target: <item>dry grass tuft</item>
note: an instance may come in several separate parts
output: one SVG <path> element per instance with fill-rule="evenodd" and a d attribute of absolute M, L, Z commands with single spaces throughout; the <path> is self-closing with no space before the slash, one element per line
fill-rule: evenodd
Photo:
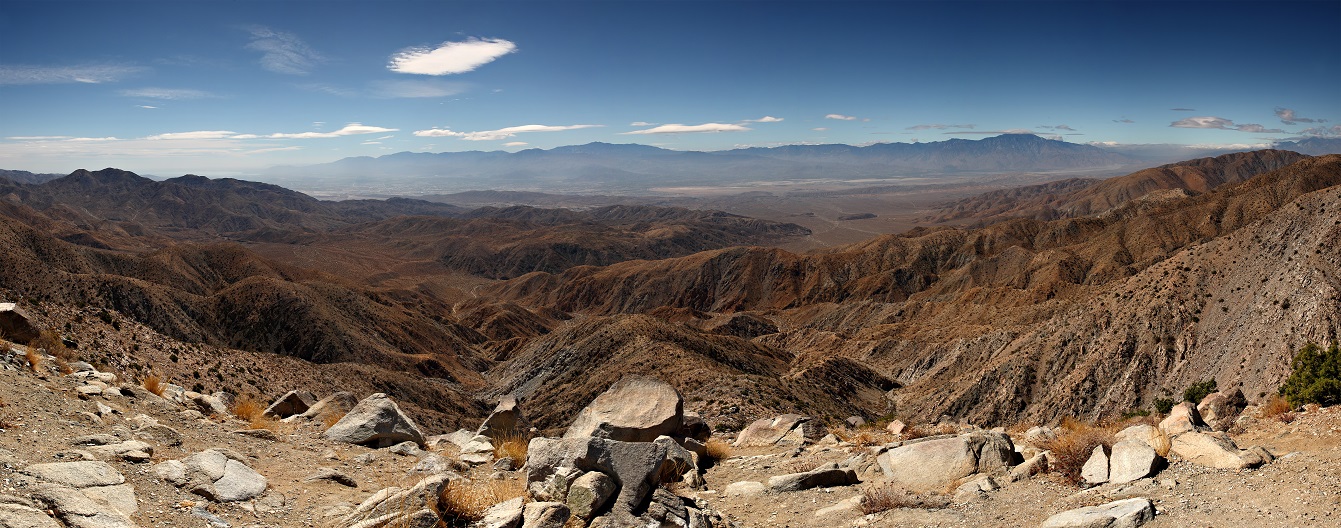
<path fill-rule="evenodd" d="M 705 445 L 707 456 L 714 462 L 728 459 L 732 454 L 732 446 L 727 442 L 718 438 L 710 438 Z"/>
<path fill-rule="evenodd" d="M 29 344 L 30 349 L 35 348 L 40 349 L 50 355 L 66 361 L 72 360 L 73 356 L 58 333 L 50 329 L 46 329 L 41 332 L 38 337 L 33 339 Z"/>
<path fill-rule="evenodd" d="M 516 467 L 521 467 L 526 461 L 530 438 L 524 434 L 514 433 L 500 435 L 492 440 L 494 447 L 494 455 L 495 459 L 500 459 L 509 457 L 513 459 Z"/>
<path fill-rule="evenodd" d="M 250 395 L 246 395 L 235 400 L 230 407 L 230 412 L 235 416 L 245 421 L 251 422 L 262 416 L 266 406 L 261 402 Z"/>
<path fill-rule="evenodd" d="M 898 508 L 909 508 L 934 509 L 947 507 L 950 501 L 947 497 L 935 494 L 918 494 L 893 484 L 886 483 L 870 486 L 863 490 L 860 507 L 863 514 L 872 514 Z"/>
<path fill-rule="evenodd" d="M 1259 412 L 1259 418 L 1266 419 L 1275 419 L 1287 423 L 1293 420 L 1291 413 L 1294 408 L 1287 399 L 1279 395 L 1272 395 L 1262 406 Z"/>
<path fill-rule="evenodd" d="M 37 347 L 30 346 L 26 349 L 25 358 L 29 364 L 30 369 L 34 372 L 39 372 L 43 359 L 43 355 Z"/>
<path fill-rule="evenodd" d="M 797 458 L 783 463 L 780 467 L 788 473 L 804 473 L 818 468 L 824 464 L 823 460 L 817 456 L 813 455 L 806 456 Z"/>
<path fill-rule="evenodd" d="M 455 479 L 445 484 L 430 507 L 442 520 L 442 525 L 451 528 L 465 527 L 483 519 L 485 511 L 493 505 L 522 496 L 525 490 L 523 481 L 519 479 L 505 480 L 475 480 Z"/>
<path fill-rule="evenodd" d="M 1116 426 L 1100 426 L 1089 424 L 1067 417 L 1062 422 L 1057 438 L 1044 442 L 1041 448 L 1052 452 L 1049 462 L 1049 471 L 1060 473 L 1070 483 L 1078 485 L 1081 481 L 1080 470 L 1091 456 L 1096 446 L 1102 445 L 1109 450 L 1115 442 Z"/>
<path fill-rule="evenodd" d="M 151 373 L 142 380 L 142 386 L 148 391 L 158 396 L 162 397 L 164 392 L 166 389 L 166 384 L 165 380 L 155 374 Z"/>

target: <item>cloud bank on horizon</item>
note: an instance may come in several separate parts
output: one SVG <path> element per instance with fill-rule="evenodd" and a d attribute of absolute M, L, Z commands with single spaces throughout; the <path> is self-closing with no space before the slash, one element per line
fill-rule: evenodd
<path fill-rule="evenodd" d="M 702 4 L 675 2 L 525 4 L 415 4 L 416 9 L 393 10 L 362 0 L 321 5 L 281 1 L 285 8 L 217 0 L 189 2 L 147 1 L 119 5 L 87 4 L 74 12 L 50 3 L 14 3 L 0 26 L 0 161 L 0 168 L 64 172 L 80 166 L 122 165 L 140 171 L 241 171 L 403 151 L 509 150 L 634 140 L 672 149 L 707 150 L 792 144 L 916 141 L 920 132 L 968 139 L 1004 133 L 1031 133 L 1099 144 L 1239 145 L 1341 135 L 1341 97 L 1341 52 L 1325 34 L 1268 26 L 1261 37 L 1290 40 L 1298 51 L 1287 55 L 1247 42 L 1208 39 L 1176 29 L 1189 15 L 1221 27 L 1253 23 L 1269 11 L 1321 20 L 1341 18 L 1341 3 L 1285 2 L 1205 8 L 1194 3 L 1166 3 L 1149 12 L 1111 9 L 1116 3 L 976 2 L 970 7 L 932 3 L 810 2 L 771 5 L 767 11 L 745 0 L 717 2 L 710 17 Z M 1047 32 L 1066 46 L 999 46 L 1021 31 Z M 1266 60 L 1276 66 L 1243 82 L 1224 82 L 1221 72 Z M 100 37 L 107 26 L 123 28 L 117 40 Z M 956 39 L 944 39 L 943 27 L 961 28 Z M 1272 73 L 1310 70 L 1308 78 Z M 758 22 L 744 26 L 730 22 L 744 17 Z M 1131 56 L 1110 56 L 1115 45 Z M 347 123 L 334 131 L 326 123 Z"/>

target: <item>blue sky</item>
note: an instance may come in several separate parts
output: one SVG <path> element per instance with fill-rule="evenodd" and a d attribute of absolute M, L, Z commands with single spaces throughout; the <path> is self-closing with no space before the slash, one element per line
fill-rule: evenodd
<path fill-rule="evenodd" d="M 718 2 L 650 1 L 611 2 L 101 1 L 0 1 L 0 168 L 56 172 L 111 166 L 152 174 L 240 175 L 272 165 L 320 163 L 346 157 L 409 151 L 516 150 L 603 141 L 699 150 L 800 143 L 924 142 L 1025 130 L 1070 141 L 1128 144 L 1253 145 L 1308 135 L 1341 136 L 1341 1 L 1290 2 Z"/>

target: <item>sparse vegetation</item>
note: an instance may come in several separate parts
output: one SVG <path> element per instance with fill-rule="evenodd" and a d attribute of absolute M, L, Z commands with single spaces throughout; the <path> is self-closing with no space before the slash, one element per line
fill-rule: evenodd
<path fill-rule="evenodd" d="M 162 397 L 166 387 L 166 382 L 157 375 L 151 373 L 142 380 L 142 386 L 148 391 L 158 396 Z"/>
<path fill-rule="evenodd" d="M 1265 419 L 1274 419 L 1288 423 L 1293 419 L 1290 413 L 1295 407 L 1289 403 L 1287 399 L 1279 395 L 1272 395 L 1261 407 L 1259 413 L 1259 417 Z"/>
<path fill-rule="evenodd" d="M 330 428 L 344 418 L 345 413 L 330 413 L 322 416 L 322 421 L 323 425 L 322 430 L 324 431 Z"/>
<path fill-rule="evenodd" d="M 804 473 L 818 468 L 824 464 L 823 460 L 817 456 L 813 455 L 809 455 L 790 460 L 780 465 L 781 469 L 787 473 Z"/>
<path fill-rule="evenodd" d="M 1172 409 L 1175 404 L 1174 400 L 1171 398 L 1155 398 L 1152 402 L 1154 408 L 1156 412 L 1162 415 L 1167 415 Z"/>
<path fill-rule="evenodd" d="M 503 434 L 493 439 L 494 451 L 494 459 L 511 458 L 514 460 L 516 466 L 520 467 L 525 463 L 527 455 L 530 437 L 522 434 L 513 433 L 511 434 Z"/>
<path fill-rule="evenodd" d="M 483 480 L 453 479 L 443 486 L 430 507 L 443 522 L 439 525 L 451 528 L 463 528 L 483 519 L 485 511 L 491 506 L 524 495 L 524 481 L 519 479 Z"/>
<path fill-rule="evenodd" d="M 861 496 L 860 506 L 863 514 L 872 514 L 898 508 L 915 508 L 928 509 L 943 508 L 949 505 L 949 499 L 943 495 L 931 494 L 918 494 L 893 484 L 887 483 L 870 486 L 864 489 Z"/>
<path fill-rule="evenodd" d="M 1198 404 L 1208 395 L 1217 391 L 1217 383 L 1215 379 L 1211 379 L 1194 383 L 1185 389 L 1183 396 L 1184 401 L 1190 402 L 1194 404 Z"/>
<path fill-rule="evenodd" d="M 731 445 L 727 442 L 719 438 L 710 438 L 705 445 L 707 456 L 714 462 L 716 462 L 730 458 L 732 451 Z"/>
<path fill-rule="evenodd" d="M 235 416 L 242 420 L 250 422 L 263 415 L 265 405 L 250 395 L 237 398 L 230 407 L 230 412 Z"/>
<path fill-rule="evenodd" d="M 25 358 L 29 364 L 30 369 L 34 372 L 39 372 L 40 367 L 43 360 L 43 355 L 37 347 L 29 346 L 25 352 Z"/>
<path fill-rule="evenodd" d="M 1303 346 L 1292 361 L 1292 373 L 1279 390 L 1279 394 L 1285 398 L 1292 407 L 1312 403 L 1327 406 L 1341 403 L 1341 350 L 1335 342 L 1325 351 L 1315 343 L 1310 342 Z"/>
<path fill-rule="evenodd" d="M 1069 418 L 1063 420 L 1058 436 L 1054 439 L 1045 442 L 1040 447 L 1053 453 L 1049 461 L 1049 470 L 1060 474 L 1064 479 L 1073 484 L 1078 484 L 1081 480 L 1080 473 L 1083 466 L 1091 456 L 1095 447 L 1101 445 L 1110 448 L 1114 443 L 1114 428 L 1094 425 Z"/>
<path fill-rule="evenodd" d="M 59 359 L 67 361 L 72 359 L 72 355 L 57 332 L 51 329 L 45 329 L 35 338 L 29 344 L 30 349 L 36 348 Z"/>

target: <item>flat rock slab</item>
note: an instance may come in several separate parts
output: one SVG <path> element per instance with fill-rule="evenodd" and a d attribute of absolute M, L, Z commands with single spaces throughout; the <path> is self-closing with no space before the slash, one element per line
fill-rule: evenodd
<path fill-rule="evenodd" d="M 1042 523 L 1041 528 L 1134 528 L 1140 526 L 1153 519 L 1156 513 L 1153 503 L 1147 498 L 1131 498 L 1097 506 L 1084 507 L 1059 513 L 1050 517 Z"/>
<path fill-rule="evenodd" d="M 80 461 L 73 462 L 36 464 L 25 468 L 23 472 L 45 481 L 74 488 L 84 488 L 98 486 L 106 486 L 122 484 L 126 479 L 111 465 L 101 461 Z"/>
<path fill-rule="evenodd" d="M 563 438 L 578 438 L 595 437 L 627 442 L 649 442 L 663 435 L 674 435 L 679 429 L 683 420 L 683 401 L 681 396 L 672 386 L 656 378 L 631 376 L 620 380 L 598 396 L 580 412 L 565 434 Z"/>
<path fill-rule="evenodd" d="M 819 487 L 830 487 L 851 485 L 859 482 L 855 472 L 850 469 L 843 469 L 834 464 L 826 464 L 826 465 L 808 472 L 790 474 L 771 477 L 768 481 L 769 488 L 780 492 L 797 491 Z"/>
<path fill-rule="evenodd" d="M 40 510 L 17 504 L 0 504 L 0 528 L 63 528 L 60 524 Z"/>

